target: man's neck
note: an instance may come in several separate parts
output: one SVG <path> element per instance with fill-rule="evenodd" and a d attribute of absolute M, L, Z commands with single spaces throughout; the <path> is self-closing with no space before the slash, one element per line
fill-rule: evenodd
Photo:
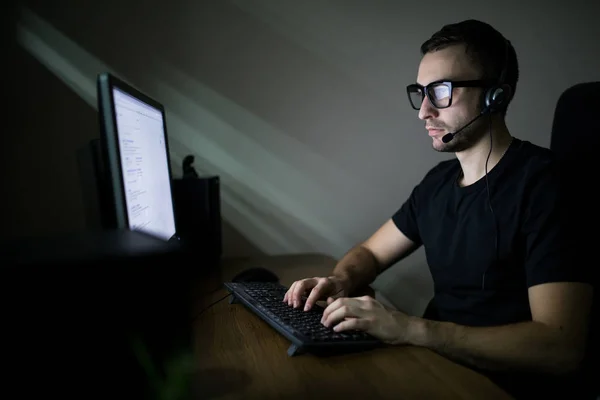
<path fill-rule="evenodd" d="M 460 163 L 463 173 L 462 177 L 460 181 L 461 186 L 469 186 L 485 176 L 486 170 L 486 160 L 488 156 L 490 148 L 490 134 L 482 135 L 480 140 L 469 149 L 456 153 L 456 156 Z M 500 124 L 492 128 L 492 150 L 487 165 L 488 174 L 498 163 L 506 151 L 512 141 L 512 137 L 504 124 Z"/>

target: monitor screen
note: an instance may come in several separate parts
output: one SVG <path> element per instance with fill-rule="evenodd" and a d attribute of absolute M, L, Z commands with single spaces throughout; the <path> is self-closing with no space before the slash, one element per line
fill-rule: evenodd
<path fill-rule="evenodd" d="M 115 206 L 117 227 L 140 231 L 165 240 L 171 240 L 176 234 L 174 208 L 172 199 L 170 166 L 164 107 L 159 103 L 112 76 L 108 75 L 100 75 L 98 84 L 99 108 L 101 115 L 103 140 Z"/>

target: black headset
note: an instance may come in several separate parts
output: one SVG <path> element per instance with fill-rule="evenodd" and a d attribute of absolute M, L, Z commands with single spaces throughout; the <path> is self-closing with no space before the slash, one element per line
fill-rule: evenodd
<path fill-rule="evenodd" d="M 488 109 L 489 112 L 495 112 L 500 110 L 504 107 L 506 102 L 510 100 L 510 95 L 504 87 L 508 68 L 510 43 L 507 39 L 504 39 L 505 43 L 505 54 L 504 61 L 500 76 L 496 84 L 488 89 L 485 93 L 483 102 L 483 106 Z"/>

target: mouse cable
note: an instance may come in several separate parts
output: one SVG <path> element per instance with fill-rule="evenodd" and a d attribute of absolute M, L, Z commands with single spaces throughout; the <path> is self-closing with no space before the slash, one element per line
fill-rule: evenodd
<path fill-rule="evenodd" d="M 203 313 L 215 305 L 228 297 L 232 295 L 232 293 L 228 293 L 228 294 L 217 300 L 212 303 L 206 307 L 201 311 L 194 317 L 192 318 L 192 322 L 199 318 Z"/>

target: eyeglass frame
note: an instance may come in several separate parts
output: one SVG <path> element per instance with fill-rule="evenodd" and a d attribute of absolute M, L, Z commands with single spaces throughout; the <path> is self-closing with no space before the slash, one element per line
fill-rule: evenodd
<path fill-rule="evenodd" d="M 496 83 L 495 80 L 487 80 L 483 79 L 471 80 L 464 80 L 456 81 L 443 79 L 441 80 L 434 81 L 424 86 L 417 83 L 407 85 L 406 89 L 411 107 L 416 110 L 420 110 L 423 100 L 427 97 L 430 102 L 435 108 L 440 109 L 448 108 L 452 105 L 453 95 L 453 89 L 456 87 L 491 87 Z M 436 106 L 430 97 L 428 90 L 430 86 L 438 84 L 445 84 L 449 86 L 450 92 L 450 98 L 447 106 L 440 107 Z M 415 107 L 411 99 L 411 95 L 410 88 L 419 88 L 423 93 L 419 107 Z"/>

